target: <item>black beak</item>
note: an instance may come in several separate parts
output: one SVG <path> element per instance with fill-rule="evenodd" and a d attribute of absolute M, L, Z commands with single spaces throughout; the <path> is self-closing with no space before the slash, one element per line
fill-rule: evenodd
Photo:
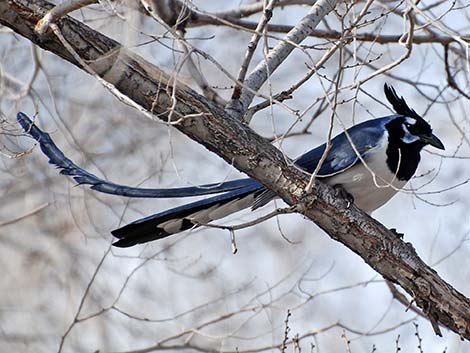
<path fill-rule="evenodd" d="M 428 144 L 442 150 L 445 150 L 445 148 L 443 144 L 438 137 L 437 138 L 434 134 L 430 133 L 430 134 L 420 136 L 420 140 L 426 144 Z"/>

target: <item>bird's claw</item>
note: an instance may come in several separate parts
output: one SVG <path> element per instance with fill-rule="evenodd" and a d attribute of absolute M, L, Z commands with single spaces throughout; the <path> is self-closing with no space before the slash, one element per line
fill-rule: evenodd
<path fill-rule="evenodd" d="M 354 201 L 354 197 L 348 192 L 340 185 L 338 184 L 339 185 L 334 185 L 333 187 L 335 191 L 335 196 L 339 196 L 341 198 L 345 199 L 347 202 L 347 208 L 349 208 Z"/>

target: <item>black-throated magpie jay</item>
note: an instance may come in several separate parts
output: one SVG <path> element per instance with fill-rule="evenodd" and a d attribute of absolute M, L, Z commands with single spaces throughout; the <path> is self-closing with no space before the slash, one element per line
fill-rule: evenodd
<path fill-rule="evenodd" d="M 386 97 L 397 114 L 366 121 L 351 127 L 331 140 L 331 147 L 316 176 L 331 186 L 340 186 L 353 197 L 355 204 L 369 214 L 384 204 L 400 190 L 414 175 L 420 160 L 420 152 L 424 146 L 430 145 L 443 150 L 445 145 L 432 133 L 431 126 L 412 109 L 408 107 L 404 99 L 398 96 L 393 88 L 385 84 L 384 89 Z M 219 195 L 191 203 L 143 218 L 112 231 L 112 235 L 120 239 L 112 245 L 120 247 L 127 247 L 163 238 L 208 223 L 249 207 L 253 210 L 265 205 L 278 196 L 256 180 L 249 178 L 195 187 L 168 189 L 145 189 L 123 186 L 108 182 L 99 178 L 77 166 L 58 149 L 48 135 L 35 126 L 25 114 L 19 112 L 17 118 L 23 129 L 39 142 L 42 150 L 49 158 L 49 162 L 62 168 L 61 174 L 71 175 L 80 184 L 90 184 L 95 190 L 107 193 L 132 197 L 184 197 L 218 193 Z M 310 173 L 314 171 L 325 150 L 327 144 L 323 144 L 299 157 L 295 162 L 297 166 Z"/>

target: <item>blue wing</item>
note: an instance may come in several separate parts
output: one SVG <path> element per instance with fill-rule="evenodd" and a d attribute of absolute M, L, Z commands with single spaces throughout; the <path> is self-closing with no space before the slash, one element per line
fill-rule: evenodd
<path fill-rule="evenodd" d="M 197 217 L 197 213 L 206 210 L 213 208 L 218 208 L 220 213 L 221 208 L 228 207 L 227 214 L 234 213 L 249 206 L 250 205 L 238 207 L 236 201 L 251 196 L 251 200 L 255 199 L 257 195 L 265 190 L 263 186 L 252 185 L 246 187 L 187 204 L 139 219 L 120 228 L 116 229 L 110 232 L 119 240 L 112 245 L 119 247 L 129 247 L 138 244 L 164 238 L 173 234 L 199 226 Z M 172 230 L 166 230 L 164 226 L 165 222 L 172 221 L 179 220 L 178 227 Z M 230 207 L 231 202 L 236 202 Z M 208 220 L 210 221 L 218 218 Z"/>
<path fill-rule="evenodd" d="M 318 177 L 326 177 L 338 173 L 355 165 L 359 162 L 358 153 L 361 157 L 366 159 L 367 152 L 377 144 L 383 137 L 386 130 L 385 125 L 396 117 L 396 115 L 393 115 L 366 121 L 356 125 L 346 130 L 355 147 L 353 148 L 345 132 L 338 135 L 331 140 L 331 148 L 318 173 Z M 314 171 L 322 156 L 327 144 L 323 144 L 299 157 L 295 162 L 301 168 L 310 173 Z"/>

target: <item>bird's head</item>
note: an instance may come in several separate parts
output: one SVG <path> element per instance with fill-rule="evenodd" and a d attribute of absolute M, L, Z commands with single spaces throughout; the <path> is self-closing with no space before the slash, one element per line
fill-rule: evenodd
<path fill-rule="evenodd" d="M 403 144 L 408 145 L 414 144 L 420 148 L 429 145 L 444 150 L 445 148 L 443 144 L 438 137 L 433 134 L 431 126 L 420 116 L 412 109 L 407 104 L 403 97 L 399 97 L 393 87 L 385 84 L 384 89 L 387 100 L 391 103 L 396 113 L 401 116 L 394 121 L 391 127 Z"/>

